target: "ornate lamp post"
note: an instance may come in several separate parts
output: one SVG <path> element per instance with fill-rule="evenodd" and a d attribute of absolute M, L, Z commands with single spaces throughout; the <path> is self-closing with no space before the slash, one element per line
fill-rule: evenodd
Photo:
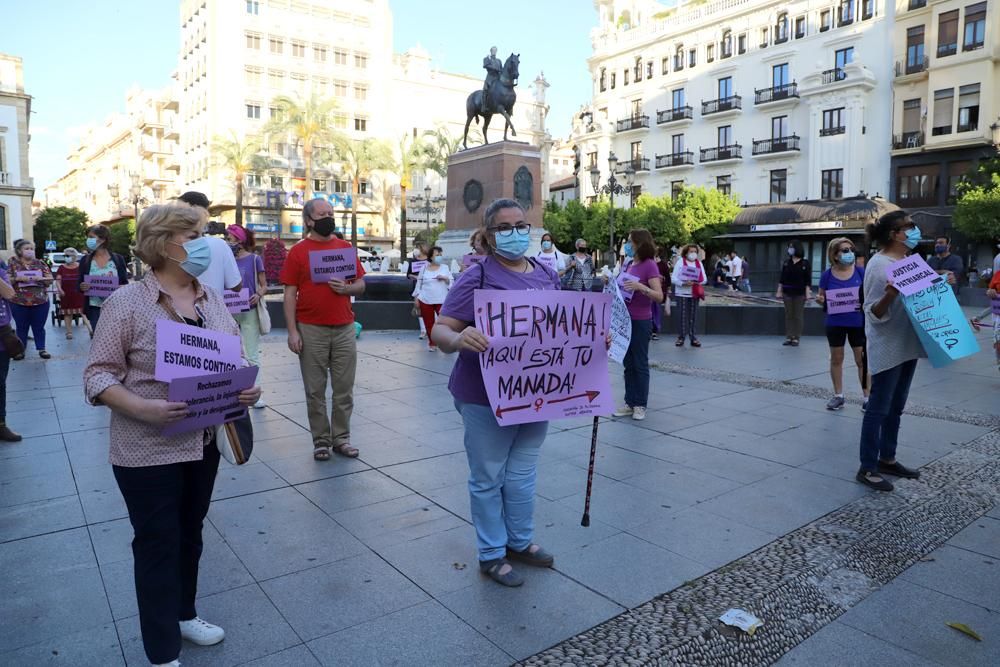
<path fill-rule="evenodd" d="M 595 194 L 609 194 L 610 207 L 609 214 L 610 250 L 612 255 L 612 263 L 616 263 L 616 250 L 614 234 L 614 196 L 630 192 L 634 181 L 635 171 L 630 161 L 624 171 L 625 184 L 620 183 L 615 176 L 618 163 L 618 159 L 612 151 L 608 156 L 609 174 L 608 180 L 604 187 L 600 186 L 600 169 L 595 165 L 590 170 L 591 183 Z"/>
<path fill-rule="evenodd" d="M 431 197 L 431 188 L 428 184 L 423 190 L 424 193 L 422 198 L 418 196 L 410 198 L 415 203 L 422 202 L 422 205 L 414 209 L 415 212 L 424 213 L 426 217 L 426 228 L 429 233 L 430 227 L 430 218 L 431 214 L 440 211 L 441 207 L 440 204 L 444 202 L 446 198 L 443 196 Z"/>

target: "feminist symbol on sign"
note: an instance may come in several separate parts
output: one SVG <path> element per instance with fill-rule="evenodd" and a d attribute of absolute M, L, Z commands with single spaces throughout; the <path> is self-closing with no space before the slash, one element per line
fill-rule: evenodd
<path fill-rule="evenodd" d="M 503 417 L 503 413 L 526 409 L 533 407 L 537 413 L 546 402 L 544 398 L 537 398 L 533 404 L 528 404 L 506 407 L 498 406 L 495 413 L 498 419 Z M 554 404 L 586 397 L 591 404 L 601 393 L 598 391 L 591 390 L 575 395 L 558 399 L 549 400 L 547 404 Z"/>

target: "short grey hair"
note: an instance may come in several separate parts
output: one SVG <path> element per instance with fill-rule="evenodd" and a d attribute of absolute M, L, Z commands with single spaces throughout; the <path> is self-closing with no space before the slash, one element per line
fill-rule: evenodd
<path fill-rule="evenodd" d="M 506 198 L 501 198 L 493 201 L 485 210 L 483 218 L 483 226 L 488 229 L 493 225 L 496 216 L 501 210 L 510 209 L 517 209 L 524 213 L 526 213 L 522 205 L 514 199 Z"/>
<path fill-rule="evenodd" d="M 325 198 L 318 197 L 308 200 L 303 206 L 302 213 L 304 220 L 311 220 L 313 210 L 318 202 L 323 202 L 327 201 Z"/>
<path fill-rule="evenodd" d="M 586 240 L 582 238 L 578 238 L 575 242 L 574 247 L 579 248 L 580 244 L 585 243 L 586 243 Z"/>

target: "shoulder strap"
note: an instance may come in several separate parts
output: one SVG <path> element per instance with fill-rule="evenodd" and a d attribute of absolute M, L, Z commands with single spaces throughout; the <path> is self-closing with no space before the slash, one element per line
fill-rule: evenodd
<path fill-rule="evenodd" d="M 479 289 L 483 289 L 485 280 L 485 266 L 487 259 L 482 262 L 478 263 L 480 270 Z"/>

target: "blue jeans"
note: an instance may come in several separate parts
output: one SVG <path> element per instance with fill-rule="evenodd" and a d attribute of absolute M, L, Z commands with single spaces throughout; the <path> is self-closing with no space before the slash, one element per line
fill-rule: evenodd
<path fill-rule="evenodd" d="M 16 327 L 16 334 L 23 344 L 27 347 L 28 330 L 31 329 L 37 351 L 44 351 L 46 347 L 45 329 L 50 307 L 49 301 L 45 303 L 33 306 L 27 306 L 11 303 L 10 307 Z"/>
<path fill-rule="evenodd" d="M 861 469 L 870 472 L 877 472 L 878 461 L 895 461 L 897 442 L 901 419 L 917 364 L 917 360 L 910 360 L 885 371 L 873 375 L 871 379 L 871 389 L 867 408 L 863 420 L 860 443 L 860 453 Z"/>
<path fill-rule="evenodd" d="M 537 463 L 541 445 L 546 436 L 548 423 L 542 422 L 500 427 L 490 406 L 455 401 L 456 408 L 462 417 L 465 429 L 464 442 L 470 470 L 469 483 L 471 514 L 477 537 L 478 558 L 481 562 L 504 557 L 508 546 L 512 549 L 522 551 L 531 545 L 534 532 L 534 509 Z"/>
<path fill-rule="evenodd" d="M 623 361 L 625 386 L 625 403 L 631 407 L 646 407 L 648 399 L 650 374 L 648 360 L 648 353 L 652 324 L 652 320 L 637 320 L 633 319 L 631 340 Z"/>
<path fill-rule="evenodd" d="M 5 423 L 6 417 L 6 383 L 8 375 L 11 357 L 4 350 L 0 350 L 0 423 Z"/>

